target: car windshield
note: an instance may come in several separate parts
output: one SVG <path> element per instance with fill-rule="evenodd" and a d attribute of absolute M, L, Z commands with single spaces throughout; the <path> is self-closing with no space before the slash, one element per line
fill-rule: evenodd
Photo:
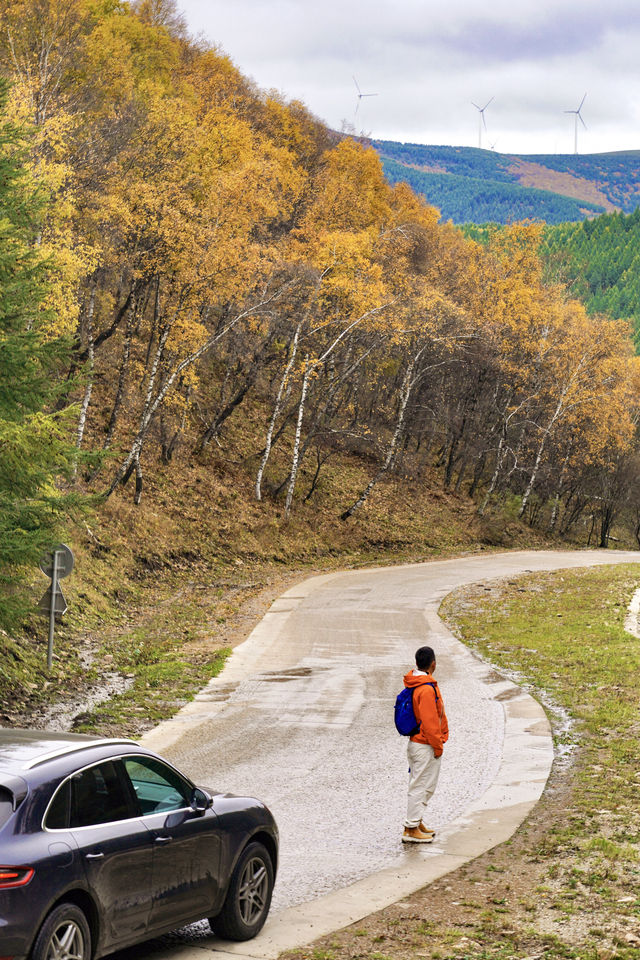
<path fill-rule="evenodd" d="M 0 829 L 4 826 L 9 819 L 13 811 L 13 799 L 11 793 L 5 787 L 0 787 Z"/>

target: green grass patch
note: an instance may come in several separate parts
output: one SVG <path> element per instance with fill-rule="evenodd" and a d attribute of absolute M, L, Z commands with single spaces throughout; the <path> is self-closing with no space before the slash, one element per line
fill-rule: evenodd
<path fill-rule="evenodd" d="M 492 590 L 464 589 L 445 598 L 440 613 L 462 639 L 497 666 L 526 679 L 545 702 L 550 697 L 573 720 L 571 733 L 555 731 L 558 740 L 575 742 L 576 750 L 566 775 L 571 779 L 571 805 L 547 827 L 529 852 L 532 862 L 543 863 L 546 876 L 544 911 L 555 911 L 587 934 L 587 943 L 577 937 L 556 939 L 546 947 L 546 956 L 587 959 L 599 955 L 588 942 L 587 920 L 590 928 L 603 926 L 603 939 L 612 941 L 618 958 L 628 955 L 628 918 L 639 876 L 640 832 L 640 778 L 637 771 L 640 752 L 640 641 L 623 628 L 629 600 L 640 584 L 640 568 L 636 565 L 621 566 L 538 574 L 492 585 Z M 611 931 L 612 919 L 621 925 L 617 935 Z M 468 953 L 476 959 L 483 953 Z"/>
<path fill-rule="evenodd" d="M 174 715 L 179 708 L 191 700 L 208 681 L 220 673 L 231 650 L 227 648 L 217 651 L 194 662 L 163 646 L 146 644 L 143 656 L 154 656 L 159 658 L 153 662 L 133 662 L 129 664 L 132 685 L 127 691 L 99 704 L 91 711 L 75 718 L 74 727 L 75 732 L 127 735 L 136 736 L 142 720 L 145 727 L 152 721 L 157 723 Z"/>
<path fill-rule="evenodd" d="M 142 719 L 147 727 L 150 721 L 156 723 L 171 716 L 213 678 L 220 673 L 231 650 L 215 640 L 215 624 L 224 621 L 217 591 L 212 590 L 211 604 L 194 602 L 181 592 L 173 599 L 158 605 L 143 622 L 133 629 L 106 639 L 98 653 L 97 660 L 128 679 L 130 685 L 128 690 L 98 705 L 91 711 L 76 717 L 73 728 L 77 731 L 136 735 Z"/>

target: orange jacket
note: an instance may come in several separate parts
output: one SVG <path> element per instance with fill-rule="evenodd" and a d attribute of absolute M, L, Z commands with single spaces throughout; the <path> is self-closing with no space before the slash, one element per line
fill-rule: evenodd
<path fill-rule="evenodd" d="M 420 729 L 418 733 L 411 737 L 412 742 L 427 743 L 433 747 L 435 756 L 440 757 L 443 752 L 443 746 L 448 738 L 448 724 L 441 695 L 436 682 L 431 674 L 423 673 L 416 674 L 413 670 L 405 675 L 404 680 L 405 687 L 415 688 L 413 695 L 413 706 L 416 719 L 420 725 Z M 435 684 L 435 688 L 430 684 Z"/>

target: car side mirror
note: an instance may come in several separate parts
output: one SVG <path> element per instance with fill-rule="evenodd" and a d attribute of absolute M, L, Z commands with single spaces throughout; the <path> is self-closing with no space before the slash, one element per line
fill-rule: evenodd
<path fill-rule="evenodd" d="M 213 798 L 205 791 L 199 788 L 195 788 L 192 794 L 191 801 L 191 806 L 194 812 L 200 815 L 202 815 L 213 806 Z"/>

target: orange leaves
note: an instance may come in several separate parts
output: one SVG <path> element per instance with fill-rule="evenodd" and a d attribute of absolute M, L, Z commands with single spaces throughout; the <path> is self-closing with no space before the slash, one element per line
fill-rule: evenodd
<path fill-rule="evenodd" d="M 177 65 L 178 53 L 175 45 L 164 31 L 146 23 L 125 9 L 120 9 L 117 13 L 100 20 L 87 38 L 85 68 L 79 78 L 79 82 L 92 83 L 99 77 L 99 84 L 92 110 L 97 114 L 112 114 L 135 97 L 145 102 L 162 93 L 169 94 L 172 88 L 172 73 Z"/>
<path fill-rule="evenodd" d="M 491 236 L 489 251 L 494 263 L 491 277 L 478 301 L 486 331 L 498 354 L 500 367 L 515 396 L 521 398 L 522 410 L 537 426 L 541 448 L 556 437 L 572 437 L 585 464 L 610 454 L 612 446 L 624 449 L 632 437 L 639 361 L 633 354 L 628 325 L 601 317 L 589 317 L 582 304 L 567 298 L 563 288 L 543 285 L 540 253 L 541 227 L 528 224 L 516 224 Z"/>
<path fill-rule="evenodd" d="M 389 194 L 378 155 L 372 148 L 365 149 L 351 139 L 341 141 L 333 150 L 326 154 L 323 168 L 314 185 L 314 195 L 309 212 L 309 219 L 327 231 L 340 230 L 371 230 L 384 224 L 390 215 Z"/>
<path fill-rule="evenodd" d="M 220 51 L 189 41 L 172 0 L 9 0 L 0 9 L 3 67 L 14 79 L 13 116 L 35 127 L 31 172 L 52 200 L 39 242 L 57 259 L 51 294 L 59 330 L 76 330 L 80 365 L 91 351 L 95 385 L 87 430 L 108 418 L 107 441 L 129 449 L 114 482 L 140 472 L 140 455 L 160 420 L 162 431 L 207 423 L 207 443 L 251 389 L 263 401 L 277 385 L 266 455 L 280 417 L 297 425 L 289 491 L 307 447 L 370 449 L 371 437 L 395 436 L 384 469 L 391 469 L 402 436 L 414 436 L 416 450 L 441 448 L 450 470 L 474 471 L 474 491 L 492 469 L 491 494 L 507 476 L 520 493 L 529 473 L 529 493 L 552 458 L 582 457 L 582 463 L 605 462 L 609 450 L 630 442 L 640 375 L 625 327 L 587 315 L 564 291 L 543 285 L 539 225 L 519 224 L 492 233 L 486 248 L 465 237 L 404 184 L 388 187 L 376 152 L 326 129 L 301 105 L 258 90 Z M 201 360 L 211 355 L 206 384 Z M 224 387 L 213 381 L 223 369 Z M 96 306 L 88 322 L 87 302 Z"/>

